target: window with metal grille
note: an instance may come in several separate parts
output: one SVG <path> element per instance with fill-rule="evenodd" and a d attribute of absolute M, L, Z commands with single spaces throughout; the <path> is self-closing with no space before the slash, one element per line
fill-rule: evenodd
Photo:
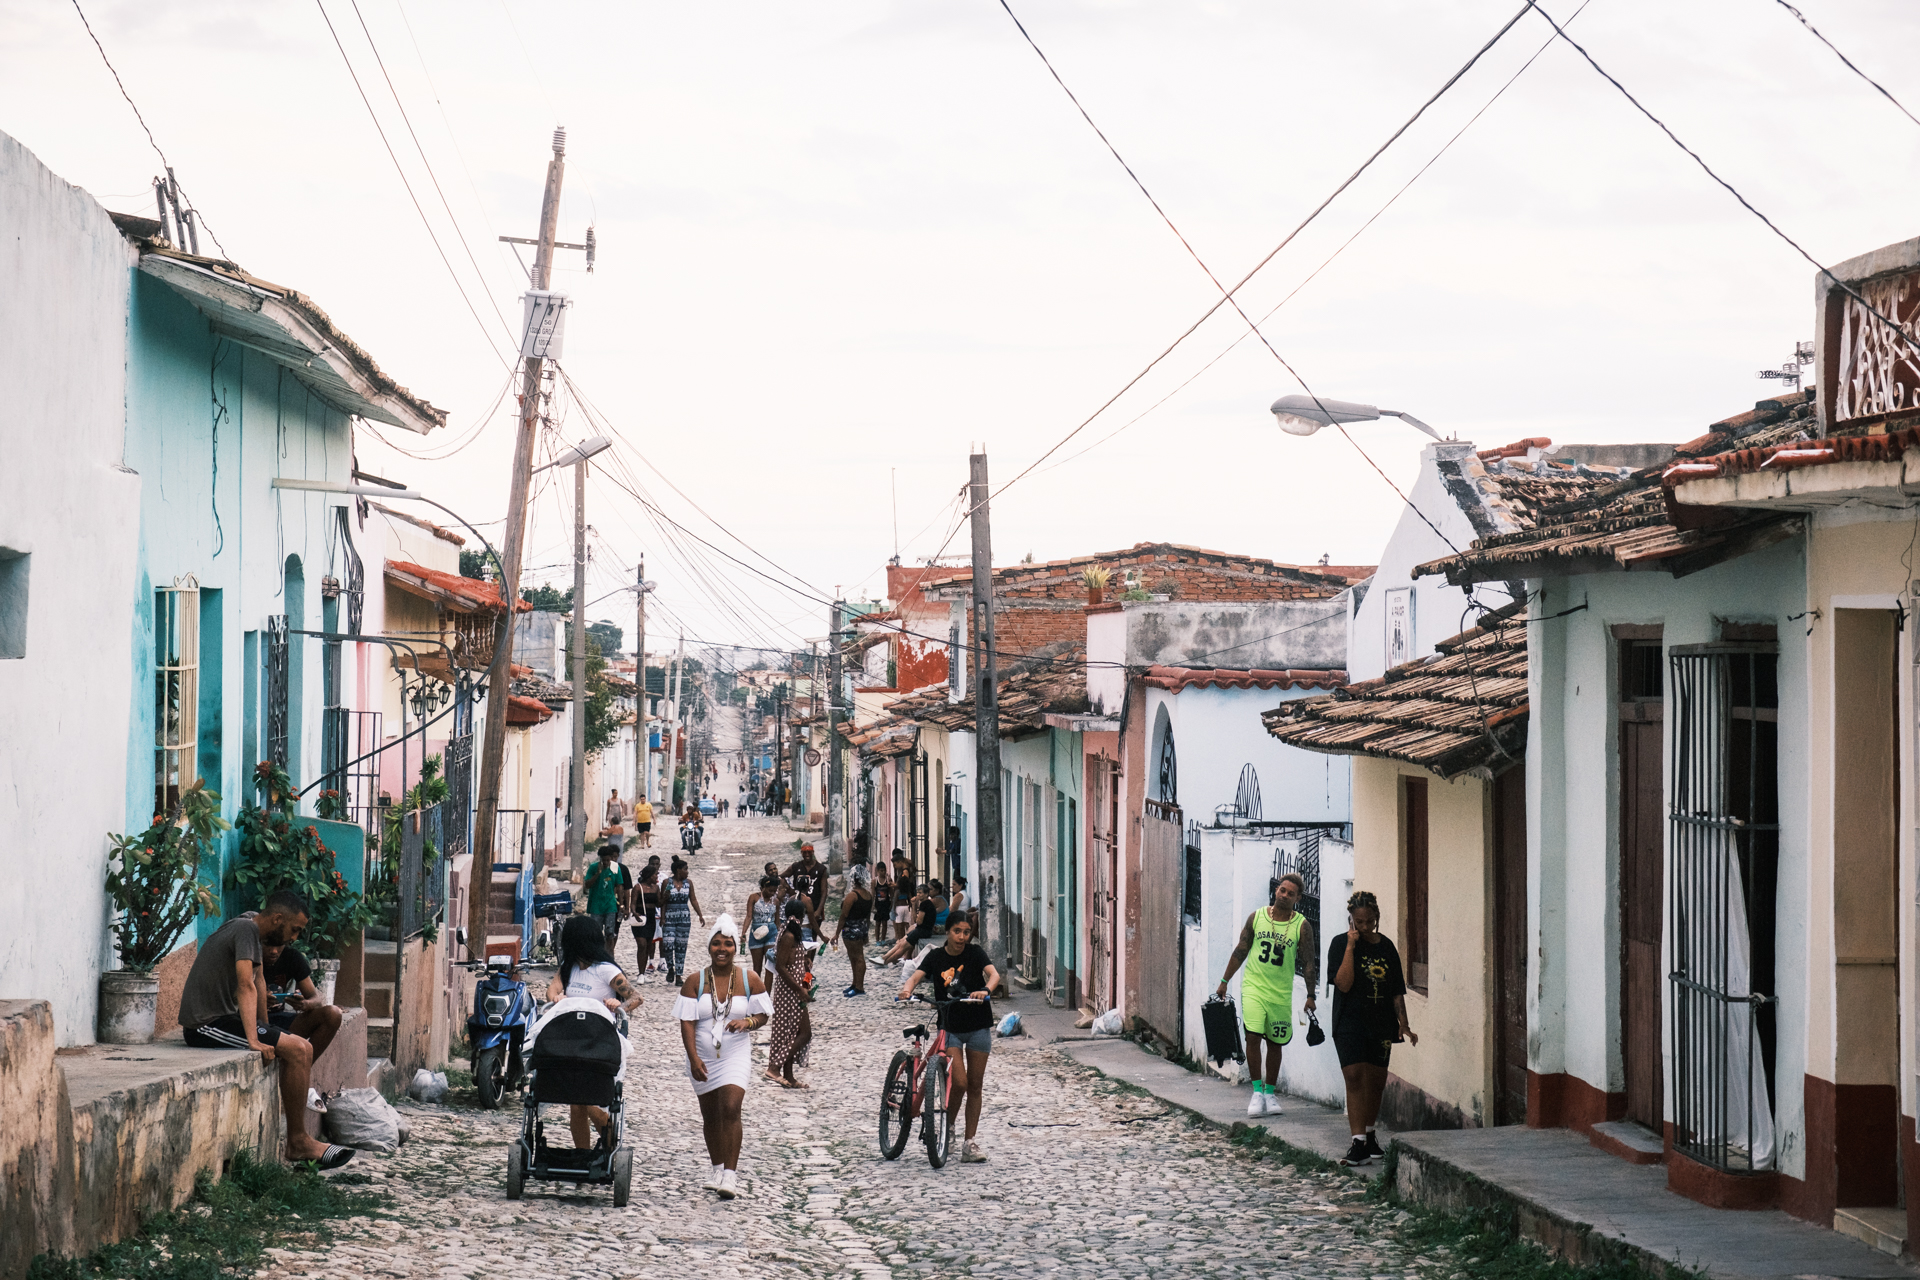
<path fill-rule="evenodd" d="M 1669 685 L 1673 720 L 1668 886 L 1673 1051 L 1674 1147 L 1702 1163 L 1732 1173 L 1762 1172 L 1775 1167 L 1772 1090 L 1774 1044 L 1775 906 L 1779 861 L 1777 643 L 1722 643 L 1672 648 Z"/>
<path fill-rule="evenodd" d="M 154 814 L 169 814 L 198 776 L 199 628 L 199 587 L 191 575 L 155 592 L 155 747 Z"/>
<path fill-rule="evenodd" d="M 288 620 L 283 614 L 267 618 L 265 630 L 265 644 L 266 758 L 283 767 L 288 764 L 289 675 L 288 658 Z"/>
<path fill-rule="evenodd" d="M 1425 994 L 1429 984 L 1429 836 L 1428 783 L 1426 777 L 1402 776 L 1403 876 L 1404 919 L 1402 929 L 1407 969 L 1407 986 Z"/>
<path fill-rule="evenodd" d="M 1202 859 L 1198 823 L 1189 824 L 1187 840 L 1184 850 L 1184 880 L 1182 906 L 1184 919 L 1189 923 L 1198 925 L 1202 918 Z"/>

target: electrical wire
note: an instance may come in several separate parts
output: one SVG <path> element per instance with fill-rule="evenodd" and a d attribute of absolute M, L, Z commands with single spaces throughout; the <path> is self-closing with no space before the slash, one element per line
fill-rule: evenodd
<path fill-rule="evenodd" d="M 1784 0 L 1776 2 L 1789 13 L 1811 34 L 1830 50 L 1849 70 L 1876 90 L 1913 123 L 1920 126 L 1920 120 L 1893 96 L 1890 91 L 1859 68 L 1814 26 L 1798 8 Z"/>
<path fill-rule="evenodd" d="M 444 249 L 406 175 L 337 32 L 321 0 L 315 0 L 345 65 L 405 188 L 434 246 L 470 313 L 481 330 L 491 352 L 511 371 L 512 366 L 494 343 L 494 339 L 468 295 Z"/>
<path fill-rule="evenodd" d="M 160 146 L 144 116 L 126 88 L 117 70 L 113 65 L 78 0 L 71 1 L 85 28 L 122 95 L 135 115 L 151 146 L 162 161 L 170 182 L 184 194 L 185 190 L 173 175 L 173 167 Z M 194 214 L 199 226 L 205 229 L 224 258 L 231 263 L 231 256 L 192 199 L 188 196 L 188 210 Z"/>
<path fill-rule="evenodd" d="M 1747 199 L 1739 190 L 1713 170 L 1699 154 L 1677 137 L 1674 131 L 1642 104 L 1622 83 L 1601 67 L 1586 49 L 1567 35 L 1563 27 L 1534 0 L 1527 0 L 1527 7 L 1535 11 L 1552 26 L 1558 36 L 1582 56 L 1595 71 L 1621 93 L 1635 109 L 1658 128 L 1705 173 L 1779 238 L 1819 271 L 1830 283 L 1853 298 L 1863 309 L 1913 350 L 1920 352 L 1920 341 L 1870 303 L 1852 286 L 1842 281 Z"/>

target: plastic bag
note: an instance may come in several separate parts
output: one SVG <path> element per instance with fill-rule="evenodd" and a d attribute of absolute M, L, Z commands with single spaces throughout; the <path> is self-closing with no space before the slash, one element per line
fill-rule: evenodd
<path fill-rule="evenodd" d="M 444 1073 L 430 1071 L 424 1068 L 417 1071 L 407 1091 L 412 1098 L 424 1103 L 433 1103 L 441 1101 L 447 1093 L 449 1086 L 447 1077 Z"/>
<path fill-rule="evenodd" d="M 1020 1014 L 1011 1012 L 1001 1019 L 998 1025 L 998 1034 L 1002 1037 L 1009 1037 L 1022 1034 L 1022 1026 Z"/>
<path fill-rule="evenodd" d="M 378 1091 L 370 1088 L 345 1090 L 329 1098 L 324 1124 L 331 1140 L 339 1145 L 383 1155 L 391 1155 L 397 1150 L 400 1140 L 400 1116 Z"/>
<path fill-rule="evenodd" d="M 1106 1036 L 1118 1036 L 1123 1029 L 1122 1019 L 1116 1007 L 1102 1014 L 1093 1021 L 1092 1030 L 1095 1035 Z"/>

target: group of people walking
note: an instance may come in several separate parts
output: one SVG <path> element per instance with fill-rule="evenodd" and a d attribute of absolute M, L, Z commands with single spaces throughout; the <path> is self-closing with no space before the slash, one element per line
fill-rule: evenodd
<path fill-rule="evenodd" d="M 1405 976 L 1397 949 L 1380 931 L 1380 907 L 1374 893 L 1358 890 L 1347 900 L 1348 930 L 1330 940 L 1325 963 L 1333 988 L 1332 1035 L 1346 1090 L 1351 1143 L 1340 1163 L 1359 1167 L 1384 1154 L 1375 1133 L 1394 1043 L 1419 1043 L 1407 1020 Z M 1241 1008 L 1246 1060 L 1253 1087 L 1248 1116 L 1279 1115 L 1278 1081 L 1284 1047 L 1292 1042 L 1295 1025 L 1292 1005 L 1296 975 L 1305 979 L 1305 1010 L 1313 1027 L 1318 1030 L 1316 993 L 1321 979 L 1320 955 L 1312 923 L 1297 909 L 1305 886 L 1302 877 L 1288 872 L 1272 882 L 1270 903 L 1249 915 L 1215 992 L 1224 999 L 1232 975 L 1241 970 Z"/>

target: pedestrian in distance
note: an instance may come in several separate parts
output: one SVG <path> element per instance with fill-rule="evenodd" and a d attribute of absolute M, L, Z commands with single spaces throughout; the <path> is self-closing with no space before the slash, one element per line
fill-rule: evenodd
<path fill-rule="evenodd" d="M 1384 1153 L 1377 1140 L 1376 1126 L 1394 1042 L 1418 1044 L 1418 1037 L 1409 1027 L 1404 997 L 1406 989 L 1401 960 L 1392 941 L 1379 932 L 1380 911 L 1375 894 L 1358 890 L 1348 900 L 1349 930 L 1331 941 L 1327 961 L 1334 985 L 1332 1035 L 1346 1087 L 1351 1145 L 1341 1164 L 1361 1167 Z"/>
<path fill-rule="evenodd" d="M 605 818 L 602 835 L 603 842 L 612 844 L 618 850 L 623 846 L 624 825 L 628 817 L 628 806 L 621 798 L 617 789 L 612 789 L 605 808 Z"/>
<path fill-rule="evenodd" d="M 893 917 L 895 886 L 890 860 L 884 858 L 872 866 L 874 899 L 872 919 L 878 942 L 884 945 L 889 941 L 888 926 Z"/>
<path fill-rule="evenodd" d="M 865 947 L 868 940 L 875 899 L 871 869 L 863 862 L 855 862 L 848 869 L 849 889 L 843 899 L 834 941 L 845 945 L 851 970 L 852 983 L 842 994 L 849 998 L 865 994 L 864 985 L 866 972 Z"/>
<path fill-rule="evenodd" d="M 883 958 L 882 964 L 889 965 L 908 957 L 947 925 L 949 910 L 943 887 L 938 880 L 928 879 L 922 892 L 916 896 L 910 908 L 913 923 L 907 934 L 896 942 Z"/>
<path fill-rule="evenodd" d="M 285 1154 L 290 1163 L 313 1161 L 323 1170 L 337 1169 L 353 1158 L 354 1149 L 321 1143 L 308 1134 L 306 1125 L 313 1047 L 306 1038 L 270 1025 L 266 1018 L 268 988 L 264 973 L 264 943 L 293 943 L 308 924 L 310 913 L 305 899 L 295 891 L 281 890 L 268 895 L 260 911 L 226 922 L 201 945 L 183 987 L 178 1017 L 189 1047 L 251 1050 L 260 1054 L 265 1064 L 279 1064 L 281 1102 L 286 1122 Z"/>
<path fill-rule="evenodd" d="M 1281 1114 L 1277 1085 L 1283 1049 L 1292 1040 L 1294 983 L 1297 975 L 1306 978 L 1305 1009 L 1314 1011 L 1319 977 L 1319 957 L 1312 924 L 1296 909 L 1305 884 L 1299 875 L 1288 872 L 1272 882 L 1270 904 L 1249 915 L 1215 992 L 1221 998 L 1227 994 L 1229 979 L 1246 963 L 1241 985 L 1241 1014 L 1245 1033 L 1245 1052 L 1253 1089 L 1247 1112 L 1249 1116 Z M 1262 1078 L 1263 1043 L 1265 1047 L 1265 1074 Z"/>
<path fill-rule="evenodd" d="M 756 891 L 747 900 L 744 917 L 748 922 L 747 945 L 754 974 L 762 974 L 766 952 L 774 946 L 780 927 L 781 909 L 786 897 L 784 883 L 769 869 L 763 873 Z"/>
<path fill-rule="evenodd" d="M 653 964 L 653 953 L 659 930 L 659 859 L 654 855 L 641 871 L 639 879 L 629 894 L 631 929 L 635 945 L 635 966 L 639 982 L 646 983 Z"/>
<path fill-rule="evenodd" d="M 965 1134 L 961 1157 L 962 1163 L 986 1162 L 987 1156 L 976 1139 L 984 1095 L 984 1078 L 992 1046 L 993 1017 L 990 994 L 999 984 L 1000 976 L 984 949 L 973 943 L 972 923 L 965 919 L 951 920 L 944 946 L 930 949 L 906 980 L 898 999 L 907 1001 L 923 978 L 933 979 L 935 999 L 967 1002 L 939 1008 L 939 1026 L 947 1032 L 946 1047 L 953 1089 L 964 1092 L 966 1099 Z"/>
<path fill-rule="evenodd" d="M 544 995 L 549 1004 L 568 998 L 599 1000 L 617 1017 L 623 1011 L 630 1013 L 642 1005 L 642 998 L 614 959 L 608 938 L 591 916 L 569 916 L 560 933 L 560 966 Z M 600 1142 L 609 1140 L 610 1114 L 597 1106 L 571 1105 L 570 1128 L 575 1148 L 586 1149 L 594 1142 L 588 1123 L 601 1131 Z"/>
<path fill-rule="evenodd" d="M 803 937 L 808 911 L 805 901 L 795 896 L 784 906 L 784 922 L 775 947 L 772 984 L 773 1012 L 771 1041 L 766 1079 L 788 1088 L 807 1088 L 794 1075 L 795 1068 L 806 1064 L 812 1031 L 808 1001 L 808 963 L 811 949 Z"/>
<path fill-rule="evenodd" d="M 308 1040 L 316 1061 L 321 1057 L 338 1032 L 343 1016 L 343 1010 L 323 1001 L 311 977 L 311 966 L 303 954 L 291 944 L 275 944 L 262 941 L 264 971 L 269 993 L 285 993 L 269 1011 L 266 1024 Z"/>
<path fill-rule="evenodd" d="M 640 848 L 650 848 L 653 822 L 653 807 L 643 794 L 635 803 L 632 814 L 636 834 Z"/>
<path fill-rule="evenodd" d="M 660 890 L 661 935 L 668 982 L 676 985 L 684 980 L 685 957 L 691 933 L 693 915 L 698 914 L 703 929 L 707 923 L 688 875 L 688 865 L 684 859 L 675 856 L 670 866 L 671 877 Z"/>
<path fill-rule="evenodd" d="M 710 962 L 695 976 L 686 980 L 675 1003 L 689 1073 L 700 1109 L 711 1168 L 706 1187 L 727 1200 L 738 1195 L 737 1170 L 742 1138 L 742 1105 L 751 1074 L 752 1032 L 773 1019 L 773 1007 L 760 976 L 737 965 L 738 933 L 731 915 L 723 914 L 715 923 L 706 944 Z"/>
<path fill-rule="evenodd" d="M 587 897 L 587 913 L 601 928 L 610 949 L 616 941 L 619 921 L 626 912 L 632 877 L 627 868 L 619 862 L 619 850 L 613 843 L 601 845 L 598 851 L 598 861 L 586 871 L 583 881 Z"/>
<path fill-rule="evenodd" d="M 784 877 L 792 887 L 795 897 L 807 905 L 807 914 L 803 942 L 809 947 L 806 959 L 807 971 L 811 973 L 817 941 L 823 937 L 822 928 L 827 875 L 826 867 L 818 861 L 814 845 L 803 843 L 800 850 L 800 858 L 786 869 Z"/>

